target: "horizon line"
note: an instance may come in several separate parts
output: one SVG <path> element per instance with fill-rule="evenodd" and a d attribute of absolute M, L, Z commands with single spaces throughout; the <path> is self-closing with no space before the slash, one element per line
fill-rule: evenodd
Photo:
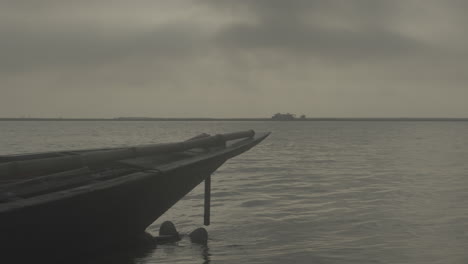
<path fill-rule="evenodd" d="M 292 120 L 275 120 L 270 117 L 241 117 L 227 118 L 205 117 L 125 117 L 103 118 L 96 117 L 92 118 L 70 117 L 0 117 L 0 121 L 284 121 L 357 121 L 361 120 L 366 121 L 438 121 L 468 121 L 468 117 L 308 117 L 304 119 L 296 118 Z"/>

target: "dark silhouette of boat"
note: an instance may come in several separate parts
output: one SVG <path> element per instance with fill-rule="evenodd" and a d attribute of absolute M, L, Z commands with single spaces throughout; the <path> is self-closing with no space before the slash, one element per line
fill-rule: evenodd
<path fill-rule="evenodd" d="M 195 187 L 205 180 L 205 224 L 209 224 L 209 203 L 210 175 L 227 160 L 248 150 L 266 138 L 270 133 L 256 134 L 252 131 L 239 132 L 212 136 L 203 134 L 183 142 L 121 148 L 55 152 L 22 155 L 0 156 L 0 258 L 9 256 L 20 259 L 23 255 L 42 256 L 53 259 L 102 249 L 110 245 L 131 240 L 144 233 L 146 228 Z"/>

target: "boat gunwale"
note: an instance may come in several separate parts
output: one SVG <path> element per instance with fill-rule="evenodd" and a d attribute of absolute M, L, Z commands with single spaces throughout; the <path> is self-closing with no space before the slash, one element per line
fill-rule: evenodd
<path fill-rule="evenodd" d="M 95 192 L 114 187 L 124 183 L 132 182 L 142 180 L 148 177 L 155 177 L 161 174 L 167 173 L 178 168 L 191 165 L 211 159 L 229 154 L 234 153 L 238 150 L 246 151 L 264 140 L 271 132 L 267 132 L 265 133 L 256 133 L 254 137 L 250 138 L 249 142 L 239 145 L 235 144 L 222 149 L 211 152 L 205 153 L 185 159 L 172 162 L 150 169 L 145 169 L 141 171 L 99 182 L 91 182 L 88 184 L 67 189 L 27 198 L 4 203 L 0 203 L 0 214 L 15 210 L 20 210 L 26 207 L 34 206 L 55 201 L 55 200 L 71 198 L 86 193 Z"/>

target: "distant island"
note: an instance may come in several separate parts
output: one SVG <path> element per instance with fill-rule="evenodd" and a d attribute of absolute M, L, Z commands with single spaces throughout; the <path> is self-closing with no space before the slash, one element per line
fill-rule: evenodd
<path fill-rule="evenodd" d="M 287 114 L 275 113 L 277 114 L 273 115 L 271 119 L 277 121 L 288 121 L 299 120 L 303 120 L 301 121 L 307 120 L 306 116 L 304 115 L 302 115 L 298 118 L 297 119 L 295 114 L 285 113 Z"/>

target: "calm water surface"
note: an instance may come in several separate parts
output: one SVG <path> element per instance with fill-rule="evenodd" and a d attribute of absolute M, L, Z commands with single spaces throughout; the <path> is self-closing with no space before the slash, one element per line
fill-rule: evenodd
<path fill-rule="evenodd" d="M 148 263 L 468 263 L 468 122 L 211 122 L 87 122 L 53 122 L 0 122 L 0 154 L 129 145 L 182 140 L 203 132 L 210 133 L 230 132 L 248 129 L 274 132 L 267 140 L 250 151 L 229 161 L 216 172 L 212 180 L 212 225 L 207 227 L 210 237 L 208 248 L 192 244 L 186 239 L 174 244 L 113 250 L 91 259 L 84 259 L 81 263 L 113 263 L 117 264 Z M 203 225 L 203 189 L 200 185 L 148 228 L 148 232 L 156 234 L 161 223 L 166 220 L 172 220 L 183 234 Z"/>

